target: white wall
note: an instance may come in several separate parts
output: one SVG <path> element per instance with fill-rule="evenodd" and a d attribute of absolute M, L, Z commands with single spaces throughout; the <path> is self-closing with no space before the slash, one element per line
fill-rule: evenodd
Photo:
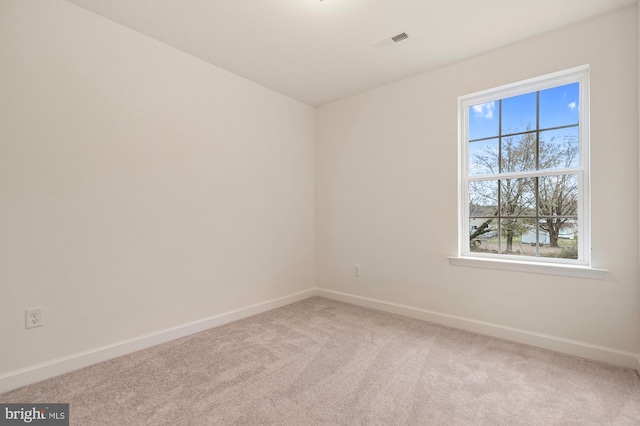
<path fill-rule="evenodd" d="M 638 14 L 633 7 L 473 58 L 321 107 L 318 111 L 316 153 L 317 283 L 319 288 L 493 324 L 632 353 L 640 352 L 638 277 L 638 40 L 637 36 Z M 610 270 L 604 280 L 597 280 L 451 266 L 446 258 L 457 254 L 457 100 L 458 96 L 585 64 L 591 65 L 592 237 L 594 266 Z M 352 277 L 353 264 L 361 265 L 361 278 Z"/>
<path fill-rule="evenodd" d="M 309 289 L 315 288 L 314 253 L 314 164 L 315 110 L 60 0 L 0 0 L 0 278 L 0 374 Z M 24 308 L 43 306 L 45 327 L 25 331 Z"/>

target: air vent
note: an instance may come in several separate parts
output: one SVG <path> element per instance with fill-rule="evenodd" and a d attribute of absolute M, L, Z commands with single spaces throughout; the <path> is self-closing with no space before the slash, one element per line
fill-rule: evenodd
<path fill-rule="evenodd" d="M 408 38 L 408 35 L 404 32 L 390 38 L 396 43 L 406 39 Z"/>
<path fill-rule="evenodd" d="M 380 50 L 387 48 L 394 45 L 395 44 L 404 40 L 408 39 L 409 35 L 404 32 L 401 33 L 396 35 L 392 37 L 384 39 L 374 43 L 373 44 L 374 47 Z"/>

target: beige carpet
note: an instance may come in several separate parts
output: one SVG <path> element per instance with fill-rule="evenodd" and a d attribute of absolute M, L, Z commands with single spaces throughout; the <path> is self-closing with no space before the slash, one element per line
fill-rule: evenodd
<path fill-rule="evenodd" d="M 603 364 L 315 297 L 298 303 L 74 372 L 1 395 L 0 402 L 69 402 L 72 425 L 221 425 L 234 424 L 305 425 L 309 424 L 368 425 L 531 425 L 640 424 L 640 379 L 635 371 Z"/>

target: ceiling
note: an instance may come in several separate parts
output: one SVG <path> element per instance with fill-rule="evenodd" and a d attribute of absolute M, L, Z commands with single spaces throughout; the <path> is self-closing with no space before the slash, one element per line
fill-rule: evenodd
<path fill-rule="evenodd" d="M 312 106 L 317 106 L 448 64 L 637 3 L 636 0 L 306 0 L 68 0 L 68 1 L 215 65 Z M 389 38 L 404 32 L 410 37 L 395 44 Z"/>

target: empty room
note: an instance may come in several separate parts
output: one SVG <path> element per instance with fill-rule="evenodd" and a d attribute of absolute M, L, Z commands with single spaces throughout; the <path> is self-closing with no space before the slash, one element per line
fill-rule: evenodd
<path fill-rule="evenodd" d="M 305 424 L 440 425 L 640 424 L 640 332 L 639 13 L 637 0 L 211 0 L 0 0 L 0 424 L 144 425 Z"/>

